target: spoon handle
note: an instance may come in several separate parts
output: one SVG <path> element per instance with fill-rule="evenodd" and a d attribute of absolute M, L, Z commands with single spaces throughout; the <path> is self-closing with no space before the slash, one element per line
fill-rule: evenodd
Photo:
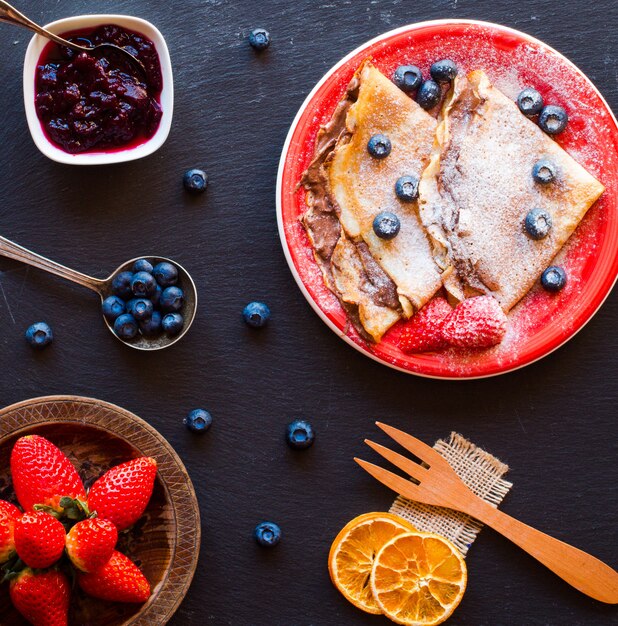
<path fill-rule="evenodd" d="M 61 277 L 81 285 L 101 294 L 105 281 L 91 277 L 71 269 L 35 253 L 5 238 L 0 236 L 0 255 L 19 261 Z"/>
<path fill-rule="evenodd" d="M 61 37 L 45 29 L 34 22 L 4 0 L 0 0 L 0 22 L 3 22 L 24 27 L 44 37 L 52 40 L 60 45 L 78 49 L 84 49 L 67 41 Z"/>

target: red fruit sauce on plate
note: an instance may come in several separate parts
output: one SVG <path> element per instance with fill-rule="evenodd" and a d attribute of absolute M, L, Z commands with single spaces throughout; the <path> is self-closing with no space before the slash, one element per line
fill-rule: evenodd
<path fill-rule="evenodd" d="M 543 43 L 517 31 L 489 23 L 445 20 L 407 26 L 385 34 L 359 48 L 332 69 L 316 87 L 301 108 L 290 130 L 280 163 L 277 193 L 279 231 L 291 270 L 308 301 L 330 327 L 358 350 L 378 361 L 406 372 L 431 377 L 457 379 L 491 376 L 517 369 L 547 355 L 568 340 L 589 321 L 610 292 L 618 273 L 618 125 L 607 105 L 592 83 L 567 59 Z M 446 58 L 454 60 L 462 72 L 483 69 L 494 85 L 513 100 L 524 87 L 530 86 L 540 91 L 546 104 L 562 105 L 570 116 L 566 130 L 556 137 L 556 141 L 605 186 L 605 192 L 590 210 L 554 261 L 566 270 L 568 278 L 565 288 L 557 294 L 546 293 L 537 283 L 509 314 L 509 326 L 506 336 L 498 346 L 484 350 L 449 349 L 432 353 L 405 355 L 397 345 L 404 323 L 400 321 L 387 332 L 380 344 L 370 344 L 360 337 L 349 321 L 338 300 L 325 285 L 307 236 L 298 219 L 306 209 L 304 189 L 297 187 L 302 175 L 313 158 L 315 139 L 320 127 L 329 120 L 349 81 L 361 62 L 368 57 L 388 77 L 399 65 L 414 64 L 428 77 L 432 62 Z"/>
<path fill-rule="evenodd" d="M 75 51 L 51 42 L 43 50 L 38 62 L 35 77 L 35 108 L 45 134 L 50 141 L 68 153 L 111 152 L 129 149 L 144 143 L 156 133 L 162 116 L 160 101 L 162 77 L 158 54 L 152 41 L 140 34 L 115 25 L 103 25 L 94 29 L 74 31 L 61 36 L 81 45 L 92 46 L 103 43 L 111 43 L 126 49 L 142 63 L 146 74 L 120 52 L 105 48 L 88 53 Z"/>

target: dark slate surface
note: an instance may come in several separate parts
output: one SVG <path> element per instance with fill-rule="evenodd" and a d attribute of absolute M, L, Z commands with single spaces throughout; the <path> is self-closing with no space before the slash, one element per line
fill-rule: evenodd
<path fill-rule="evenodd" d="M 362 438 L 376 435 L 372 422 L 377 417 L 413 431 L 428 443 L 456 429 L 509 463 L 514 486 L 503 509 L 617 566 L 616 427 L 616 370 L 618 299 L 613 294 L 594 319 L 567 345 L 540 363 L 501 378 L 463 383 L 429 381 L 394 372 L 363 357 L 339 340 L 311 311 L 291 277 L 278 242 L 274 207 L 274 188 L 278 158 L 288 127 L 308 91 L 329 67 L 362 42 L 390 28 L 429 18 L 466 17 L 496 21 L 531 33 L 568 55 L 598 86 L 614 110 L 618 110 L 618 4 L 612 0 L 548 2 L 500 0 L 338 0 L 186 1 L 181 3 L 123 0 L 36 2 L 22 0 L 19 6 L 42 23 L 74 14 L 98 11 L 136 14 L 154 22 L 168 39 L 176 77 L 176 108 L 171 137 L 158 153 L 140 162 L 91 170 L 56 165 L 38 153 L 28 134 L 22 104 L 22 61 L 29 34 L 0 24 L 1 127 L 0 233 L 82 271 L 103 277 L 125 259 L 149 252 L 176 258 L 193 273 L 202 303 L 191 333 L 178 345 L 160 354 L 138 354 L 113 339 L 101 321 L 96 297 L 81 288 L 8 261 L 0 261 L 0 400 L 3 405 L 43 394 L 82 394 L 121 404 L 146 419 L 174 444 L 196 484 L 203 517 L 201 564 L 190 592 L 171 624 L 297 625 L 388 624 L 385 618 L 365 615 L 350 605 L 331 587 L 325 565 L 330 542 L 342 525 L 358 513 L 388 508 L 393 496 L 356 467 L 351 457 L 364 451 Z M 618 622 L 616 611 L 578 594 L 501 537 L 486 529 L 469 554 L 469 588 L 451 623 L 476 625 L 582 625 Z M 297 415 L 311 419 L 318 433 L 315 447 L 296 455 L 283 444 L 284 425 Z M 258 297 L 272 306 L 272 324 L 262 332 L 250 332 L 239 319 L 243 304 Z M 34 355 L 22 337 L 26 326 L 43 318 L 52 325 L 57 339 L 49 350 Z M 263 518 L 279 521 L 285 536 L 273 552 L 260 551 L 251 538 L 252 527 Z M 206 168 L 213 182 L 205 196 L 192 200 L 182 193 L 181 174 L 192 165 Z M 213 429 L 200 440 L 187 433 L 180 422 L 187 411 L 201 405 L 214 413 Z M 268 53 L 256 58 L 245 41 L 246 33 L 257 25 L 269 28 L 274 42 Z"/>

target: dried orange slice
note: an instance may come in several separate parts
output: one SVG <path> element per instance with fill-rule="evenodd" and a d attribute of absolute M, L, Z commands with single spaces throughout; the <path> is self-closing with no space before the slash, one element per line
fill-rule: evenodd
<path fill-rule="evenodd" d="M 462 555 L 452 543 L 443 537 L 432 533 L 411 532 L 396 536 L 383 546 L 375 559 L 370 579 L 372 592 L 375 600 L 382 612 L 395 622 L 407 626 L 432 626 L 442 623 L 451 615 L 462 599 L 467 581 L 467 569 Z"/>
<path fill-rule="evenodd" d="M 333 542 L 329 555 L 329 572 L 333 583 L 346 598 L 357 607 L 369 613 L 378 614 L 382 612 L 373 597 L 370 585 L 370 577 L 376 555 L 385 544 L 398 535 L 416 530 L 410 523 L 398 516 L 381 512 L 374 512 L 361 515 L 349 522 L 339 533 Z"/>

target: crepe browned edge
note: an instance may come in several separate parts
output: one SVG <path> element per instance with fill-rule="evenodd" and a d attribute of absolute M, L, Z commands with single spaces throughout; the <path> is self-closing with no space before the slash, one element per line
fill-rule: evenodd
<path fill-rule="evenodd" d="M 349 108 L 357 100 L 361 81 L 360 74 L 368 60 L 360 66 L 347 87 L 345 95 L 336 108 L 330 121 L 319 129 L 313 159 L 300 181 L 307 191 L 306 199 L 307 209 L 300 218 L 313 246 L 314 255 L 322 272 L 327 287 L 336 295 L 358 333 L 366 340 L 371 342 L 380 341 L 381 334 L 369 334 L 361 322 L 358 302 L 351 302 L 338 287 L 332 271 L 333 256 L 336 250 L 345 246 L 348 254 L 355 255 L 360 262 L 355 264 L 359 272 L 359 286 L 372 305 L 387 310 L 384 314 L 392 316 L 392 324 L 402 317 L 402 311 L 395 284 L 375 260 L 364 242 L 354 242 L 345 237 L 339 219 L 341 210 L 330 190 L 330 183 L 326 169 L 336 147 L 349 140 L 351 134 L 346 127 L 346 119 Z"/>
<path fill-rule="evenodd" d="M 457 77 L 446 98 L 440 113 L 434 146 L 429 164 L 423 173 L 420 185 L 420 213 L 434 246 L 434 257 L 442 272 L 443 283 L 448 293 L 455 302 L 479 294 L 494 295 L 507 313 L 528 292 L 542 271 L 565 244 L 587 211 L 604 191 L 604 187 L 552 139 L 548 137 L 530 120 L 522 116 L 526 130 L 535 133 L 533 140 L 564 167 L 564 174 L 568 181 L 563 190 L 559 181 L 543 188 L 544 193 L 558 197 L 564 207 L 560 231 L 552 245 L 544 250 L 544 267 L 535 267 L 536 275 L 526 275 L 525 266 L 519 279 L 511 282 L 511 288 L 504 293 L 501 280 L 505 273 L 498 272 L 498 282 L 491 279 L 497 272 L 488 272 L 486 259 L 470 257 L 470 247 L 454 233 L 459 229 L 462 209 L 452 191 L 441 179 L 442 158 L 450 151 L 457 171 L 461 168 L 458 149 L 462 144 L 468 129 L 481 119 L 485 125 L 484 108 L 494 95 L 501 106 L 513 107 L 513 116 L 521 115 L 513 102 L 492 85 L 484 72 L 477 70 L 464 77 Z M 436 214 L 435 197 L 448 198 L 457 215 L 450 216 L 455 226 L 448 226 L 445 215 Z M 538 254 L 533 253 L 530 262 L 539 266 Z M 522 230 L 519 236 L 530 242 Z M 513 258 L 513 267 L 517 267 L 518 258 Z M 544 245 L 543 241 L 529 245 Z M 500 238 L 496 232 L 496 242 Z"/>

